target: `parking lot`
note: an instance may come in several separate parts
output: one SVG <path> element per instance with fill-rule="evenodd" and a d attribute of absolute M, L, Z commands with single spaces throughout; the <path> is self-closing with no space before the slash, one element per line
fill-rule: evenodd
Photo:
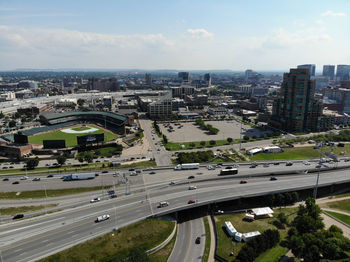
<path fill-rule="evenodd" d="M 206 121 L 205 124 L 210 124 L 219 130 L 218 134 L 212 135 L 207 134 L 205 130 L 201 130 L 193 122 L 185 123 L 181 123 L 181 125 L 170 124 L 169 127 L 165 127 L 163 123 L 159 125 L 162 133 L 166 135 L 170 142 L 186 142 L 197 141 L 220 140 L 224 140 L 230 137 L 234 139 L 240 139 L 240 122 L 233 120 L 227 120 L 225 121 Z M 253 128 L 248 125 L 242 124 L 242 137 L 247 134 L 250 138 L 254 136 L 258 137 L 262 134 L 269 133 L 266 131 L 261 131 L 257 128 Z M 174 130 L 171 133 L 167 130 Z"/>

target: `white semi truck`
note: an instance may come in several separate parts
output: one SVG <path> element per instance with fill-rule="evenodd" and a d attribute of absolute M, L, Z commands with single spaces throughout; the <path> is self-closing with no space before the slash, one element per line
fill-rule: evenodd
<path fill-rule="evenodd" d="M 79 173 L 75 174 L 71 174 L 64 177 L 63 181 L 81 180 L 94 179 L 95 177 L 95 173 Z"/>
<path fill-rule="evenodd" d="M 179 164 L 174 167 L 174 170 L 180 170 L 195 169 L 199 169 L 200 167 L 199 163 L 188 163 L 186 164 Z"/>

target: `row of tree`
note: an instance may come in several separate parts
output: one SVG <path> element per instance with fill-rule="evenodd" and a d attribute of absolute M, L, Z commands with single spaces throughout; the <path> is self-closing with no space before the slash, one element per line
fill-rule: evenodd
<path fill-rule="evenodd" d="M 287 193 L 272 194 L 265 197 L 266 198 L 266 202 L 268 206 L 275 207 L 281 206 L 292 205 L 297 202 L 299 201 L 299 196 L 298 192 L 285 192 Z"/>
<path fill-rule="evenodd" d="M 280 235 L 278 230 L 275 230 L 269 229 L 265 231 L 262 234 L 251 240 L 245 245 L 242 248 L 238 254 L 235 261 L 240 262 L 253 262 L 260 254 L 273 247 L 280 242 Z"/>
<path fill-rule="evenodd" d="M 192 163 L 196 162 L 200 163 L 203 162 L 207 162 L 212 159 L 213 159 L 214 156 L 213 151 L 209 150 L 207 151 L 189 152 L 188 153 L 184 152 L 179 153 L 177 157 L 177 163 L 181 164 L 184 163 Z"/>
<path fill-rule="evenodd" d="M 219 131 L 220 130 L 216 128 L 209 124 L 205 124 L 205 123 L 202 118 L 197 118 L 199 119 L 196 119 L 195 123 L 202 129 L 208 131 L 210 135 L 214 135 L 218 133 Z"/>
<path fill-rule="evenodd" d="M 292 250 L 292 252 L 296 257 L 310 262 L 323 260 L 333 260 L 350 261 L 349 256 L 345 253 L 350 251 L 350 240 L 343 236 L 343 233 L 341 229 L 333 225 L 327 230 L 322 220 L 320 207 L 315 204 L 315 199 L 311 198 L 307 198 L 304 205 L 299 206 L 297 215 L 291 224 L 292 228 L 288 232 L 287 240 L 285 245 Z"/>

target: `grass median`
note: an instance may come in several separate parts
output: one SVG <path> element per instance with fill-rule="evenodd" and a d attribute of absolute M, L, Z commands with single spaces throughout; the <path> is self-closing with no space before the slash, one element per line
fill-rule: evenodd
<path fill-rule="evenodd" d="M 336 213 L 338 212 L 326 211 L 322 211 L 336 218 L 341 221 L 350 226 L 350 216 L 344 214 Z"/>
<path fill-rule="evenodd" d="M 135 248 L 144 251 L 151 249 L 166 240 L 171 233 L 174 227 L 174 223 L 166 220 L 154 219 L 148 219 L 125 227 L 118 230 L 90 240 L 58 253 L 43 259 L 39 260 L 39 262 L 62 262 L 85 261 L 112 261 L 115 259 L 119 259 L 121 261 L 125 261 L 129 256 L 131 251 Z M 164 260 L 152 260 L 157 262 Z"/>
<path fill-rule="evenodd" d="M 46 205 L 28 206 L 10 207 L 5 208 L 1 208 L 1 215 L 5 216 L 6 215 L 14 215 L 20 213 L 31 212 L 41 210 L 46 208 L 50 208 L 55 207 L 59 204 L 48 204 L 50 205 Z"/>
<path fill-rule="evenodd" d="M 328 208 L 341 210 L 347 212 L 349 212 L 349 216 L 350 214 L 350 199 L 346 199 L 348 200 L 342 200 L 333 202 L 329 202 L 324 204 L 321 204 L 322 207 L 328 207 Z"/>
<path fill-rule="evenodd" d="M 109 163 L 110 162 L 100 163 L 79 164 L 71 165 L 65 165 L 61 167 L 57 168 L 43 167 L 38 167 L 33 170 L 29 170 L 25 171 L 25 169 L 12 169 L 0 170 L 0 174 L 19 175 L 31 175 L 40 174 L 45 172 L 54 174 L 55 173 L 71 172 L 88 171 L 97 171 L 107 169 L 112 169 L 135 168 L 139 168 L 156 166 L 156 162 L 153 160 L 149 160 L 147 161 L 142 161 L 130 164 L 126 164 L 118 166 L 112 167 L 108 167 Z"/>
<path fill-rule="evenodd" d="M 30 191 L 14 192 L 0 192 L 0 200 L 19 200 L 35 198 L 45 198 L 47 193 L 47 197 L 57 197 L 70 195 L 83 193 L 102 190 L 102 187 L 98 186 L 94 187 L 90 187 L 59 189 L 52 189 L 46 190 L 46 194 L 45 195 L 45 190 L 34 190 Z M 104 189 L 110 188 L 111 187 L 105 186 Z"/>
<path fill-rule="evenodd" d="M 150 262 L 167 262 L 169 257 L 170 256 L 175 244 L 177 235 L 177 228 L 174 236 L 170 242 L 168 244 L 158 251 L 154 253 L 149 255 Z"/>
<path fill-rule="evenodd" d="M 205 231 L 206 236 L 205 247 L 202 259 L 202 262 L 207 262 L 209 257 L 211 241 L 211 234 L 209 224 L 210 223 L 212 222 L 209 222 L 208 217 L 204 217 L 204 221 Z"/>

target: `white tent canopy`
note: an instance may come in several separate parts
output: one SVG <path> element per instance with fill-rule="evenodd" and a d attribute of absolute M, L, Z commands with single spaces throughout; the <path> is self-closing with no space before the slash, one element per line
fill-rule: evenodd
<path fill-rule="evenodd" d="M 259 216 L 267 215 L 275 213 L 274 212 L 271 208 L 267 207 L 266 207 L 262 208 L 258 208 L 252 209 L 252 213 L 253 211 L 254 215 Z"/>

